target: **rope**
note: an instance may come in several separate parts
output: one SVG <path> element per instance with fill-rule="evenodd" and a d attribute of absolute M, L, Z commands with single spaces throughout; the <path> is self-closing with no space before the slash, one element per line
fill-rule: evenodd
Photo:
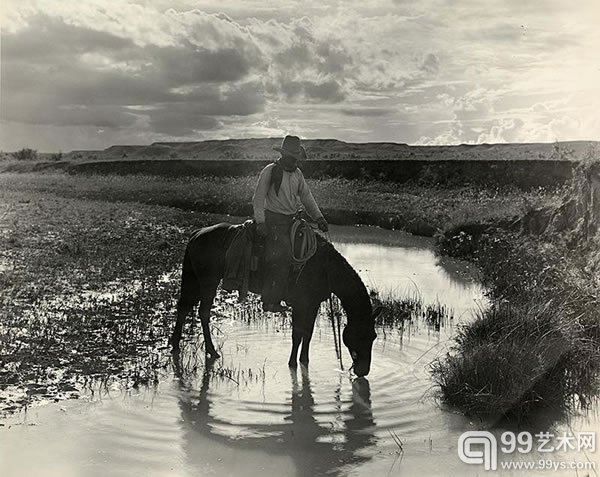
<path fill-rule="evenodd" d="M 334 336 L 334 344 L 337 358 L 340 364 L 341 370 L 344 370 L 342 358 L 342 344 L 340 328 L 341 326 L 340 322 L 341 318 L 334 308 L 332 295 L 331 278 L 330 280 L 329 252 L 327 255 L 327 265 L 326 270 L 328 289 L 329 312 Z M 326 234 L 327 240 L 331 243 L 328 231 Z"/>
<path fill-rule="evenodd" d="M 336 326 L 335 322 L 336 314 L 333 308 L 333 301 L 330 293 L 329 298 L 329 312 L 330 320 L 332 327 L 334 339 L 334 345 L 337 359 L 340 360 L 341 354 L 340 344 L 338 340 L 338 334 L 337 336 Z"/>
<path fill-rule="evenodd" d="M 317 239 L 315 233 L 309 224 L 305 220 L 299 219 L 301 220 L 294 220 L 291 227 L 290 236 L 292 252 L 292 261 L 294 265 L 303 265 L 316 253 L 317 247 Z M 299 255 L 296 256 L 297 245 L 296 241 L 299 237 L 301 241 L 299 245 Z"/>

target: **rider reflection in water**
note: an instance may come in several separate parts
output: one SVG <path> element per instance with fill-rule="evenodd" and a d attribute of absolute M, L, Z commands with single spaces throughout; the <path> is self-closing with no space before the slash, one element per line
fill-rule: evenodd
<path fill-rule="evenodd" d="M 274 149 L 282 155 L 277 161 L 268 165 L 261 171 L 253 199 L 254 216 L 259 234 L 265 238 L 265 276 L 262 297 L 264 311 L 279 312 L 288 310 L 281 303 L 285 296 L 291 257 L 290 228 L 295 214 L 301 205 L 324 232 L 328 232 L 328 225 L 315 200 L 298 165 L 298 161 L 306 159 L 306 153 L 298 136 L 286 136 L 283 140 L 281 147 L 275 145 Z"/>

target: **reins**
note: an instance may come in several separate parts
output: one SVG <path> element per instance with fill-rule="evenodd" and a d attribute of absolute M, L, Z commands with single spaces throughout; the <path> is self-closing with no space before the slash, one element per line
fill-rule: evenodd
<path fill-rule="evenodd" d="M 342 372 L 344 369 L 342 357 L 341 336 L 341 331 L 340 316 L 334 309 L 330 273 L 330 254 L 328 250 L 326 262 L 326 271 L 328 290 L 329 312 L 333 331 L 336 356 L 339 362 Z M 329 232 L 325 233 L 328 242 L 331 244 Z"/>

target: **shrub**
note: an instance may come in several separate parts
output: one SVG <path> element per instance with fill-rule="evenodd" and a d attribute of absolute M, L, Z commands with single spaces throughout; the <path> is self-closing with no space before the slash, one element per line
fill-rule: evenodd
<path fill-rule="evenodd" d="M 20 150 L 13 153 L 12 154 L 15 159 L 20 160 L 37 160 L 38 156 L 37 151 L 33 149 L 28 148 L 24 148 Z"/>

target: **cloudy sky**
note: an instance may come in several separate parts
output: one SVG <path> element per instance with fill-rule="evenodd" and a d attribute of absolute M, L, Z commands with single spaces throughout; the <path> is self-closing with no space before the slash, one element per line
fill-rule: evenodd
<path fill-rule="evenodd" d="M 317 1 L 225 0 L 219 1 L 165 0 L 2 0 L 1 17 L 0 150 L 14 150 L 25 146 L 47 151 L 102 148 L 115 144 L 143 144 L 164 140 L 200 140 L 210 138 L 271 137 L 293 132 L 307 138 L 335 138 L 353 142 L 386 141 L 426 144 L 549 141 L 600 138 L 600 0 L 321 0 Z"/>

